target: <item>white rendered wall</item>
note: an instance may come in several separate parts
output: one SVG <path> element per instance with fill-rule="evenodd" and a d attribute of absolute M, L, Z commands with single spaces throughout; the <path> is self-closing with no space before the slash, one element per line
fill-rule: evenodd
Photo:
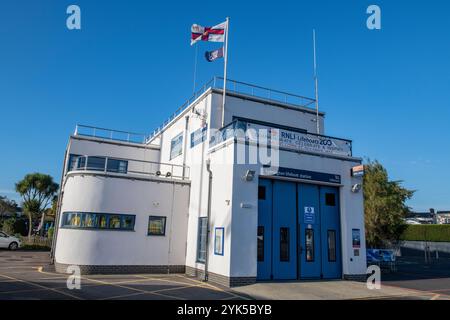
<path fill-rule="evenodd" d="M 95 176 L 87 174 L 78 174 L 69 174 L 66 180 L 61 213 L 74 211 L 79 212 L 130 214 L 136 215 L 135 231 L 88 230 L 59 228 L 55 253 L 56 263 L 86 265 L 185 265 L 185 257 L 188 205 L 189 197 L 189 184 L 167 183 L 155 181 L 144 181 L 119 178 Z M 167 216 L 165 236 L 147 236 L 149 215 Z"/>

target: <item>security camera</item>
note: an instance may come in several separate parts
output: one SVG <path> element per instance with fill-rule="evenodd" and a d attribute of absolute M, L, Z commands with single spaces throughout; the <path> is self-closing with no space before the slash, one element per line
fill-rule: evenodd
<path fill-rule="evenodd" d="M 354 193 L 358 193 L 361 189 L 361 184 L 357 183 L 358 184 L 354 184 L 351 189 L 352 192 Z"/>

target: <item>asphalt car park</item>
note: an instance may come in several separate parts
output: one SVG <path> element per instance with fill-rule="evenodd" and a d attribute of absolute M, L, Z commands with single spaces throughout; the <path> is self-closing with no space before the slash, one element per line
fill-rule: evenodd
<path fill-rule="evenodd" d="M 16 250 L 18 251 L 0 250 L 0 300 L 238 300 L 261 299 L 309 299 L 404 300 L 450 300 L 450 258 L 442 258 L 425 265 L 421 257 L 403 257 L 399 259 L 397 272 L 382 274 L 382 290 L 376 291 L 367 289 L 364 283 L 349 281 L 303 281 L 267 282 L 231 289 L 200 281 L 182 274 L 167 274 L 81 275 L 81 289 L 68 289 L 67 284 L 68 275 L 55 273 L 49 265 L 49 252 Z"/>
<path fill-rule="evenodd" d="M 49 261 L 49 252 L 36 252 L 0 250 L 0 300 L 44 300 L 48 299 L 55 300 L 112 300 L 119 299 L 124 300 L 128 299 L 137 300 L 159 300 L 163 299 L 178 300 L 196 299 L 201 300 L 236 300 L 251 299 L 247 296 L 235 293 L 228 289 L 206 283 L 180 274 L 160 275 L 139 274 L 127 275 L 91 275 L 81 276 L 80 289 L 68 289 L 67 284 L 68 275 L 55 273 L 48 267 Z"/>

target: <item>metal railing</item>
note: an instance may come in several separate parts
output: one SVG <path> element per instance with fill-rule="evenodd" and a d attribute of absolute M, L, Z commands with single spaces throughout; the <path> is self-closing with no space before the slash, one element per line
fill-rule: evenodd
<path fill-rule="evenodd" d="M 110 140 L 135 143 L 141 144 L 146 143 L 146 135 L 144 134 L 109 129 L 77 124 L 75 130 L 74 135 L 82 136 L 86 136 L 100 138 Z"/>
<path fill-rule="evenodd" d="M 187 166 L 149 161 L 111 157 L 93 156 L 78 156 L 67 172 L 82 171 L 95 171 L 105 173 L 124 174 L 122 175 L 132 174 L 146 176 L 151 176 L 181 180 L 188 180 L 190 175 L 190 168 Z M 122 165 L 118 163 L 122 161 Z"/>
<path fill-rule="evenodd" d="M 308 108 L 315 103 L 315 100 L 310 98 L 277 90 L 267 88 L 230 79 L 227 79 L 227 92 L 237 93 L 285 104 L 289 104 L 293 107 Z M 216 76 L 206 83 L 186 101 L 161 125 L 157 128 L 147 137 L 146 141 L 148 142 L 159 133 L 172 121 L 200 96 L 210 88 L 222 89 L 223 87 L 224 78 Z"/>
<path fill-rule="evenodd" d="M 209 147 L 211 148 L 231 138 L 245 139 L 247 142 L 250 138 L 247 134 L 247 128 L 249 123 L 252 124 L 252 121 L 247 121 L 240 119 L 235 119 L 230 123 L 222 128 L 211 134 L 209 143 Z M 304 135 L 307 137 L 313 137 L 320 141 L 330 141 L 341 145 L 345 148 L 346 152 L 346 156 L 352 156 L 352 141 L 347 139 L 339 138 L 323 135 L 307 132 L 298 132 L 299 135 Z M 280 141 L 268 140 L 262 140 L 267 141 L 272 144 L 280 146 Z M 258 137 L 254 137 L 251 139 L 255 139 Z"/>

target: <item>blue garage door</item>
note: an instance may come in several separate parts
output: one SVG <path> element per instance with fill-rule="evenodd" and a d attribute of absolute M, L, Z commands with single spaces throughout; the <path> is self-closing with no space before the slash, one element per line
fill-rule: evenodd
<path fill-rule="evenodd" d="M 257 280 L 276 280 L 334 278 L 340 278 L 342 273 L 340 239 L 341 239 L 339 213 L 339 192 L 338 188 L 288 182 L 274 180 L 260 179 L 258 192 L 258 196 L 257 273 Z"/>

